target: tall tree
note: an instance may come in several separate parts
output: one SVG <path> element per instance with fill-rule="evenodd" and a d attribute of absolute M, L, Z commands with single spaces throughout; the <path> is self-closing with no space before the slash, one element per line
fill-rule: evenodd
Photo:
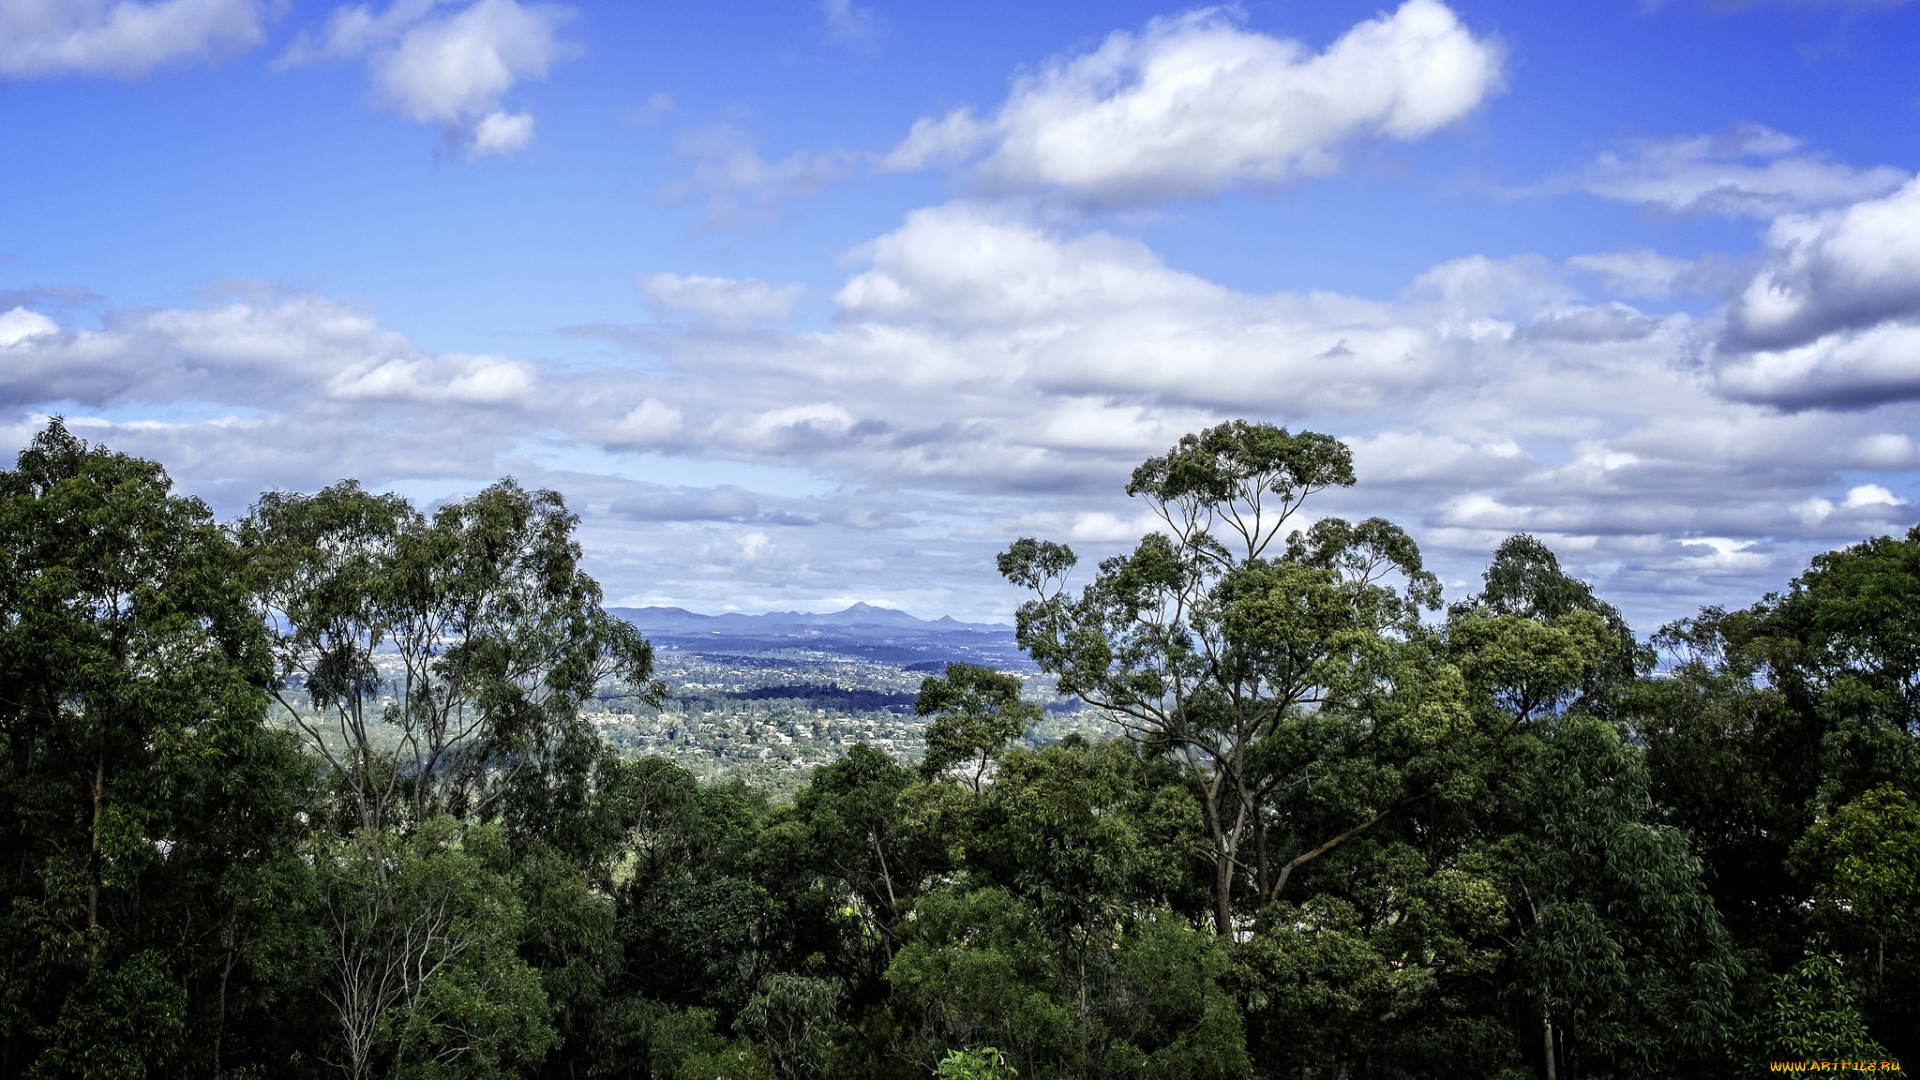
<path fill-rule="evenodd" d="M 161 466 L 78 440 L 57 420 L 36 435 L 13 469 L 0 474 L 0 851 L 0 1075 L 140 1076 L 163 1067 L 220 1069 L 230 990 L 247 981 L 243 929 L 291 825 L 286 748 L 261 726 L 270 664 L 262 627 L 247 607 L 237 552 L 203 503 L 175 495 Z M 217 1014 L 207 1018 L 210 970 L 219 968 Z"/>
<path fill-rule="evenodd" d="M 578 803 L 600 744 L 577 714 L 603 681 L 618 680 L 649 701 L 658 701 L 650 647 L 628 623 L 605 614 L 598 584 L 580 568 L 575 518 L 552 491 L 527 492 L 508 479 L 426 518 L 397 496 L 369 494 L 349 480 L 311 496 L 275 492 L 264 495 L 238 530 L 255 602 L 271 633 L 279 705 L 342 785 L 358 827 L 377 830 L 391 822 L 422 821 L 442 812 L 483 819 L 505 813 L 509 793 L 517 793 L 516 814 L 551 814 L 556 800 Z"/>
<path fill-rule="evenodd" d="M 1303 533 L 1285 531 L 1304 502 L 1320 491 L 1354 483 L 1350 450 L 1330 436 L 1235 420 L 1183 438 L 1174 448 L 1136 468 L 1127 491 L 1145 502 L 1165 525 L 1128 554 L 1108 559 L 1076 598 L 1064 586 L 1075 555 L 1065 546 L 1023 538 L 999 557 L 1003 575 L 1037 594 L 1018 611 L 1017 640 L 1061 689 L 1101 709 L 1142 741 L 1182 760 L 1204 810 L 1214 882 L 1216 932 L 1234 934 L 1234 892 L 1250 862 L 1260 907 L 1278 899 L 1294 872 L 1422 795 L 1380 770 L 1355 778 L 1391 744 L 1434 743 L 1432 726 L 1449 727 L 1461 718 L 1403 647 L 1420 634 L 1419 611 L 1438 606 L 1438 585 L 1404 531 L 1379 518 L 1353 525 L 1329 518 Z M 1317 796 L 1343 781 L 1350 794 L 1336 819 L 1311 832 L 1266 820 L 1273 799 L 1311 789 Z M 1393 694 L 1416 682 L 1430 691 L 1424 708 L 1392 707 Z M 1268 833 L 1287 848 L 1270 872 Z"/>
<path fill-rule="evenodd" d="M 1785 589 L 1742 611 L 1709 610 L 1665 629 L 1659 639 L 1676 659 L 1674 677 L 1649 686 L 1635 724 L 1645 739 L 1668 818 L 1700 840 L 1714 887 L 1741 941 L 1759 963 L 1746 994 L 1756 1010 L 1777 995 L 1772 976 L 1786 977 L 1810 952 L 1836 955 L 1872 1037 L 1898 1055 L 1920 1052 L 1913 1018 L 1920 1007 L 1920 949 L 1905 935 L 1839 916 L 1855 904 L 1884 904 L 1875 882 L 1901 879 L 1902 804 L 1920 790 L 1920 544 L 1920 527 L 1901 537 L 1879 537 L 1819 556 Z M 1884 833 L 1889 843 L 1862 843 L 1862 837 Z"/>
<path fill-rule="evenodd" d="M 520 1033 L 534 1065 L 550 1041 L 550 1004 L 527 958 L 552 965 L 555 985 L 575 992 L 560 1008 L 570 1026 L 591 1003 L 616 956 L 609 878 L 620 835 L 609 800 L 618 764 L 581 712 L 604 686 L 658 702 L 650 648 L 630 625 L 605 613 L 598 584 L 581 569 L 576 520 L 555 492 L 528 492 L 508 479 L 425 516 L 397 496 L 372 494 L 347 481 L 310 496 L 269 492 L 237 528 L 255 608 L 270 632 L 276 702 L 330 781 L 340 801 L 314 851 L 324 901 L 326 998 L 337 1021 L 332 1060 L 351 1076 L 409 1063 L 450 1073 L 488 1076 L 519 1060 L 479 1028 L 504 1022 Z M 516 956 L 520 914 L 529 903 L 549 915 Z"/>
<path fill-rule="evenodd" d="M 978 792 L 956 783 L 972 812 L 965 816 L 958 876 L 919 899 L 901 930 L 903 945 L 886 972 L 908 1037 L 904 1050 L 929 1069 L 948 1048 L 999 1046 L 1023 1076 L 1038 1078 L 1124 1076 L 1169 1077 L 1239 1075 L 1248 1068 L 1240 1019 L 1219 979 L 1228 961 L 1222 944 L 1173 907 L 1186 899 L 1200 810 L 1176 770 L 1119 739 L 1093 744 L 1073 736 L 1039 750 L 1015 749 L 1003 757 L 993 782 Z"/>

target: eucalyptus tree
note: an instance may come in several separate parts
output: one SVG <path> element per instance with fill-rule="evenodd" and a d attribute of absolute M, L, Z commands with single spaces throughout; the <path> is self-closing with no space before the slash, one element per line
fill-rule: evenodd
<path fill-rule="evenodd" d="M 263 989 L 248 960 L 264 902 L 280 896 L 272 878 L 299 870 L 285 866 L 299 776 L 288 745 L 263 727 L 270 660 L 261 627 L 247 607 L 236 549 L 201 501 L 176 495 L 161 465 L 89 444 L 55 420 L 35 436 L 0 485 L 0 1075 L 136 1075 L 159 1068 L 219 1070 L 230 1055 L 230 1004 L 262 999 Z"/>
<path fill-rule="evenodd" d="M 1648 701 L 1669 691 L 1640 684 L 1652 659 L 1619 612 L 1562 569 L 1552 550 L 1524 533 L 1502 542 L 1484 576 L 1485 590 L 1450 608 L 1446 642 L 1495 741 L 1503 768 L 1485 778 L 1473 803 L 1480 841 L 1472 859 L 1505 896 L 1508 997 L 1533 1035 L 1534 1056 L 1547 1078 L 1676 1067 L 1705 1071 L 1726 1066 L 1734 1038 L 1733 993 L 1743 971 L 1688 834 L 1661 820 L 1646 751 L 1633 735 Z"/>
<path fill-rule="evenodd" d="M 1075 597 L 1065 585 L 1077 557 L 1064 545 L 1023 538 L 998 558 L 1002 575 L 1035 594 L 1017 613 L 1017 640 L 1061 690 L 1103 710 L 1138 740 L 1181 761 L 1204 811 L 1217 933 L 1233 934 L 1235 884 L 1250 876 L 1262 908 L 1278 899 L 1295 872 L 1425 794 L 1404 762 L 1377 769 L 1374 763 L 1443 742 L 1467 720 L 1452 681 L 1422 639 L 1420 611 L 1438 608 L 1440 587 L 1404 530 L 1379 518 L 1353 524 L 1332 517 L 1290 532 L 1303 505 L 1320 491 L 1354 484 L 1350 450 L 1331 436 L 1235 420 L 1183 438 L 1167 453 L 1136 468 L 1126 491 L 1145 502 L 1164 525 L 1129 553 L 1102 561 L 1095 579 Z M 1270 821 L 1268 810 L 1283 795 L 1315 804 L 1315 814 Z"/>
<path fill-rule="evenodd" d="M 579 794 L 580 775 L 592 767 L 598 743 L 578 712 L 604 681 L 619 680 L 648 701 L 659 701 L 650 647 L 629 624 L 605 613 L 598 584 L 580 568 L 575 518 L 555 491 L 527 492 L 509 479 L 427 517 L 398 496 L 374 494 L 347 480 L 313 495 L 275 492 L 264 495 L 238 529 L 255 603 L 269 630 L 276 671 L 274 692 L 286 715 L 339 782 L 357 827 L 376 830 L 387 824 L 424 821 L 441 812 L 479 819 L 503 813 L 508 793 L 533 793 L 521 809 L 528 813 Z"/>
<path fill-rule="evenodd" d="M 992 1044 L 1027 1078 L 1246 1075 L 1247 1058 L 1240 1017 L 1220 979 L 1229 961 L 1220 940 L 1193 925 L 1188 889 L 1200 809 L 1172 764 L 1144 757 L 1124 739 L 1090 744 L 1074 735 L 1039 750 L 1014 749 L 1002 756 L 993 782 L 975 793 L 963 778 L 944 781 L 968 807 L 955 874 L 917 900 L 900 927 L 901 946 L 885 974 L 894 991 L 891 1007 L 905 1031 L 904 1055 L 930 1070 L 950 1048 Z"/>
<path fill-rule="evenodd" d="M 1821 555 L 1780 595 L 1770 597 L 1752 609 L 1749 649 L 1762 652 L 1769 677 L 1803 708 L 1817 715 L 1824 729 L 1819 807 L 1830 811 L 1885 783 L 1910 792 L 1920 791 L 1920 525 L 1901 537 L 1880 537 Z"/>
<path fill-rule="evenodd" d="M 922 775 L 931 779 L 959 766 L 970 770 L 969 784 L 977 795 L 992 759 L 1042 716 L 1039 706 L 1022 700 L 1023 682 L 1016 676 L 972 664 L 949 663 L 943 675 L 924 678 L 914 703 L 916 715 L 932 718 L 925 731 L 926 754 L 921 763 Z"/>
<path fill-rule="evenodd" d="M 1802 963 L 1809 952 L 1834 955 L 1873 1036 L 1896 1055 L 1920 1052 L 1913 1018 L 1920 1007 L 1920 937 L 1901 929 L 1897 884 L 1908 875 L 1902 837 L 1912 836 L 1912 816 L 1904 811 L 1920 792 L 1920 527 L 1900 536 L 1878 537 L 1818 556 L 1786 588 L 1743 610 L 1710 609 L 1665 629 L 1658 639 L 1676 658 L 1672 679 L 1655 680 L 1642 695 L 1635 728 L 1644 737 L 1666 819 L 1687 830 L 1701 846 L 1713 888 L 1741 942 L 1779 975 Z M 1748 989 L 1756 1002 L 1772 992 L 1765 985 Z"/>
<path fill-rule="evenodd" d="M 1495 878 L 1505 884 L 1510 914 L 1511 996 L 1535 1017 L 1544 1074 L 1549 1078 L 1673 1069 L 1708 1072 L 1728 1065 L 1736 1033 L 1732 994 L 1744 973 L 1684 832 L 1659 823 L 1652 811 L 1649 777 L 1642 752 L 1604 721 L 1572 712 L 1510 747 L 1505 781 L 1492 798 L 1507 821 L 1489 846 Z"/>
<path fill-rule="evenodd" d="M 558 912 L 612 953 L 612 902 L 589 893 L 588 870 L 601 879 L 619 830 L 609 831 L 603 790 L 615 761 L 581 712 L 604 685 L 619 685 L 658 701 L 649 646 L 630 625 L 605 613 L 598 584 L 581 569 L 575 517 L 555 492 L 528 492 L 509 479 L 426 515 L 397 496 L 369 493 L 350 480 L 310 495 L 269 492 L 237 528 L 252 598 L 272 651 L 272 690 L 286 720 L 324 767 L 340 802 L 312 851 L 322 897 L 326 998 L 336 1022 L 328 1058 L 351 1076 L 413 1068 L 463 1075 L 492 1075 L 537 1062 L 552 1038 L 551 1004 L 519 948 L 523 885 L 543 911 Z M 579 950 L 542 929 L 530 951 L 538 958 L 578 970 Z M 524 1057 L 487 1033 L 517 1031 Z M 572 969 L 564 984 L 591 986 L 591 974 Z"/>

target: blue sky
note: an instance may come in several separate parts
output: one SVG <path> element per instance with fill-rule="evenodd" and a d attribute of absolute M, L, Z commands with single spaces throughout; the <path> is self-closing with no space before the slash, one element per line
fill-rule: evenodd
<path fill-rule="evenodd" d="M 1124 547 L 1148 525 L 1120 489 L 1130 468 L 1186 432 L 1235 415 L 1331 432 L 1354 447 L 1361 483 L 1310 511 L 1391 517 L 1413 531 L 1457 598 L 1504 535 L 1535 532 L 1647 630 L 1707 603 L 1741 604 L 1783 584 L 1815 552 L 1914 524 L 1920 485 L 1920 3 L 1880 2 L 1252 3 L 1237 5 L 818 2 L 674 5 L 405 0 L 345 6 L 290 0 L 0 0 L 0 425 L 16 447 L 53 413 L 90 438 L 154 458 L 227 517 L 267 488 L 311 490 L 347 475 L 431 503 L 509 475 L 565 493 L 612 601 L 751 611 L 880 603 L 928 614 L 1004 619 L 1020 598 L 993 578 L 991 554 L 1021 534 L 1067 539 L 1091 557 Z"/>

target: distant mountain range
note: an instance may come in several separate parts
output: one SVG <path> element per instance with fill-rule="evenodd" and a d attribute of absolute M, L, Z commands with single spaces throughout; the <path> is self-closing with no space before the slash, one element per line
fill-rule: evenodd
<path fill-rule="evenodd" d="M 609 612 L 630 622 L 655 644 L 713 656 L 760 655 L 781 650 L 801 650 L 845 655 L 901 665 L 911 670 L 936 670 L 953 661 L 983 664 L 998 668 L 1031 667 L 1031 662 L 1017 649 L 1012 628 L 1003 624 L 963 623 L 949 616 L 927 621 L 898 610 L 858 603 L 846 609 L 831 613 L 775 612 L 759 615 L 733 613 L 705 615 L 674 607 L 608 608 Z"/>

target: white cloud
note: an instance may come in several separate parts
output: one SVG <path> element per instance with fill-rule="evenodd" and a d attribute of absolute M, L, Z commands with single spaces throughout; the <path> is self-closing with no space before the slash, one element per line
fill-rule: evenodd
<path fill-rule="evenodd" d="M 511 114 L 496 111 L 481 118 L 474 126 L 469 151 L 470 159 L 493 154 L 509 154 L 525 148 L 533 138 L 536 121 L 530 112 Z"/>
<path fill-rule="evenodd" d="M 1725 368 L 1711 363 L 1719 317 L 1656 312 L 1583 292 L 1573 268 L 1538 258 L 1454 260 L 1418 276 L 1397 300 L 1371 301 L 1326 293 L 1246 294 L 1171 268 L 1140 243 L 1107 233 L 1047 227 L 998 207 L 962 202 L 912 212 L 899 228 L 861 247 L 829 330 L 747 337 L 698 325 L 647 346 L 674 374 L 645 388 L 675 420 L 649 451 L 809 467 L 844 481 L 964 495 L 975 521 L 983 504 L 1002 507 L 992 537 L 1038 532 L 1108 550 L 1135 527 L 1140 508 L 1114 495 L 1130 467 L 1186 432 L 1234 415 L 1336 431 L 1354 446 L 1361 488 L 1329 496 L 1328 512 L 1383 514 L 1411 524 L 1452 579 L 1470 580 L 1492 546 L 1514 529 L 1537 531 L 1632 609 L 1671 617 L 1730 588 L 1762 589 L 1791 574 L 1809 550 L 1897 524 L 1908 509 L 1879 503 L 1810 517 L 1800 508 L 1850 470 L 1905 476 L 1920 460 L 1904 430 L 1920 409 L 1878 415 L 1873 427 L 1823 411 L 1784 412 L 1731 394 Z M 1647 257 L 1662 290 L 1685 268 Z M 1898 480 L 1877 483 L 1900 498 Z"/>
<path fill-rule="evenodd" d="M 365 57 L 381 102 L 417 122 L 441 125 L 466 145 L 471 158 L 523 149 L 533 136 L 534 118 L 529 111 L 509 112 L 500 107 L 504 98 L 517 84 L 545 78 L 550 68 L 576 50 L 559 36 L 561 27 L 573 17 L 572 9 L 549 3 L 520 3 L 516 0 L 477 0 L 443 14 L 447 0 L 395 0 L 382 12 L 366 4 L 336 8 L 319 36 L 305 35 L 281 57 L 282 66 Z"/>
<path fill-rule="evenodd" d="M 1104 511 L 1075 514 L 1072 524 L 1066 531 L 1066 538 L 1079 542 L 1134 543 L 1148 533 L 1166 528 L 1165 523 L 1151 514 L 1140 514 L 1127 519 Z"/>
<path fill-rule="evenodd" d="M 1886 488 L 1875 484 L 1868 484 L 1851 488 L 1841 506 L 1851 509 L 1873 506 L 1899 506 L 1906 505 L 1908 500 L 1896 496 Z"/>
<path fill-rule="evenodd" d="M 346 367 L 325 382 L 328 395 L 341 400 L 381 399 L 419 402 L 454 401 L 478 404 L 504 405 L 525 400 L 534 387 L 535 374 L 527 364 L 503 357 L 451 354 L 443 357 L 410 359 L 372 358 Z"/>
<path fill-rule="evenodd" d="M 651 301 L 662 308 L 685 312 L 720 323 L 780 322 L 791 318 L 794 303 L 805 293 L 805 287 L 795 283 L 776 285 L 757 279 L 738 279 L 701 275 L 681 275 L 663 272 L 643 276 L 638 283 L 641 292 Z"/>
<path fill-rule="evenodd" d="M 1368 437 L 1349 438 L 1357 472 L 1370 484 L 1385 484 L 1430 486 L 1445 483 L 1478 486 L 1500 486 L 1523 477 L 1536 466 L 1512 438 L 1493 437 L 1474 442 L 1456 435 L 1397 431 L 1384 431 Z"/>
<path fill-rule="evenodd" d="M 376 77 L 390 100 L 407 115 L 426 122 L 460 122 L 492 110 L 501 97 L 518 82 L 545 77 L 549 66 L 565 51 L 556 34 L 565 10 L 547 5 L 522 5 L 512 0 L 479 0 L 451 17 L 424 20 L 408 28 L 391 51 L 375 62 Z"/>
<path fill-rule="evenodd" d="M 1812 497 L 1792 508 L 1808 525 L 1823 525 L 1836 518 L 1848 522 L 1856 522 L 1867 527 L 1892 524 L 1887 511 L 1910 505 L 1910 501 L 1877 484 L 1867 484 L 1852 487 L 1839 503 L 1823 497 Z"/>
<path fill-rule="evenodd" d="M 1910 469 L 1920 464 L 1920 447 L 1910 435 L 1881 433 L 1865 436 L 1854 440 L 1851 445 L 1851 456 L 1856 467 L 1889 470 Z"/>
<path fill-rule="evenodd" d="M 1776 220 L 1767 232 L 1768 262 L 1730 308 L 1728 344 L 1733 349 L 1789 349 L 1838 332 L 1870 328 L 1888 320 L 1920 317 L 1920 178 L 1888 195 L 1817 214 L 1789 215 Z"/>
<path fill-rule="evenodd" d="M 157 309 L 110 317 L 106 329 L 60 331 L 48 318 L 20 308 L 0 318 L 0 341 L 7 344 L 10 362 L 0 374 L 0 401 L 70 401 L 102 406 L 131 401 L 195 400 L 256 407 L 299 397 L 322 401 L 455 402 L 509 406 L 524 401 L 536 378 L 530 365 L 504 357 L 425 353 L 357 308 L 308 294 L 275 298 L 268 295 L 195 309 Z"/>
<path fill-rule="evenodd" d="M 1883 195 L 1904 183 L 1908 174 L 1891 167 L 1856 168 L 1807 151 L 1803 141 L 1757 124 L 1741 124 L 1717 134 L 1644 141 L 1627 154 L 1605 153 L 1575 181 L 1582 188 L 1600 196 L 1671 214 L 1770 217 L 1843 205 Z"/>
<path fill-rule="evenodd" d="M 1300 43 L 1244 30 L 1221 8 L 1152 21 L 1141 34 L 1115 33 L 1095 52 L 1054 62 L 1037 75 L 1019 79 L 998 114 L 979 120 L 970 108 L 920 121 L 884 162 L 887 168 L 909 170 L 973 159 L 973 179 L 989 191 L 1056 191 L 1082 205 L 1119 206 L 1212 195 L 1235 186 L 1276 184 L 1337 171 L 1341 146 L 1364 138 L 1416 139 L 1461 120 L 1501 87 L 1501 49 L 1476 37 L 1439 0 L 1408 0 L 1396 12 L 1357 25 L 1318 55 Z"/>
<path fill-rule="evenodd" d="M 1682 548 L 1706 551 L 1688 555 L 1681 560 L 1686 568 L 1697 573 L 1736 571 L 1765 571 L 1772 561 L 1765 552 L 1754 551 L 1755 541 L 1728 537 L 1697 537 L 1680 541 Z"/>
<path fill-rule="evenodd" d="M 1787 408 L 1861 409 L 1920 397 L 1920 326 L 1891 321 L 1857 331 L 1839 331 L 1791 348 L 1724 355 L 1718 363 L 1718 387 L 1729 397 Z"/>
<path fill-rule="evenodd" d="M 606 445 L 624 449 L 635 449 L 671 445 L 679 439 L 686 427 L 683 415 L 679 410 L 654 398 L 647 398 L 618 419 L 599 426 L 584 434 Z"/>
<path fill-rule="evenodd" d="M 26 78 L 66 74 L 107 75 L 134 80 L 166 65 L 213 60 L 252 49 L 264 39 L 267 4 L 253 0 L 0 0 L 0 77 Z"/>
<path fill-rule="evenodd" d="M 1069 238 L 993 209 L 962 203 L 912 212 L 902 228 L 868 245 L 872 267 L 849 281 L 837 295 L 843 324 L 832 366 L 850 374 L 886 371 L 923 384 L 1001 386 L 1016 380 L 1061 396 L 1149 394 L 1162 405 L 1285 407 L 1290 414 L 1363 412 L 1422 390 L 1439 373 L 1424 335 L 1399 322 L 1388 306 L 1327 295 L 1251 297 L 1169 268 L 1143 245 L 1102 232 Z"/>
<path fill-rule="evenodd" d="M 590 548 L 611 592 L 812 606 L 808 597 L 843 594 L 850 573 L 885 594 L 968 614 L 1013 601 L 992 588 L 992 551 L 1022 533 L 1073 540 L 1090 564 L 1151 524 L 1120 491 L 1130 468 L 1187 432 L 1235 416 L 1335 432 L 1354 448 L 1360 487 L 1326 495 L 1316 512 L 1386 516 L 1409 526 L 1448 581 L 1472 581 L 1492 547 L 1513 530 L 1534 530 L 1643 622 L 1682 614 L 1693 604 L 1775 588 L 1814 551 L 1912 521 L 1920 400 L 1859 413 L 1779 408 L 1786 388 L 1829 385 L 1831 377 L 1768 373 L 1742 398 L 1736 356 L 1714 352 L 1722 316 L 1644 309 L 1590 289 L 1592 278 L 1546 258 L 1462 258 L 1429 269 L 1390 300 L 1317 292 L 1248 293 L 1175 269 L 1139 242 L 1099 230 L 1039 224 L 996 207 L 960 202 L 918 211 L 861 249 L 823 327 L 777 329 L 798 289 L 758 280 L 657 273 L 639 282 L 653 304 L 694 317 L 653 321 L 632 336 L 648 359 L 591 366 L 426 349 L 355 307 L 319 297 L 258 294 L 190 310 L 106 311 L 101 330 L 62 328 L 29 307 L 0 314 L 0 401 L 19 413 L 153 410 L 147 426 L 93 420 L 114 445 L 161 458 L 187 488 L 228 508 L 268 486 L 310 488 L 344 475 L 438 491 L 466 490 L 504 472 L 560 487 L 586 519 Z"/>
<path fill-rule="evenodd" d="M 0 316 L 0 349 L 8 349 L 36 338 L 52 335 L 58 332 L 58 326 L 52 319 L 23 307 L 15 307 Z"/>

